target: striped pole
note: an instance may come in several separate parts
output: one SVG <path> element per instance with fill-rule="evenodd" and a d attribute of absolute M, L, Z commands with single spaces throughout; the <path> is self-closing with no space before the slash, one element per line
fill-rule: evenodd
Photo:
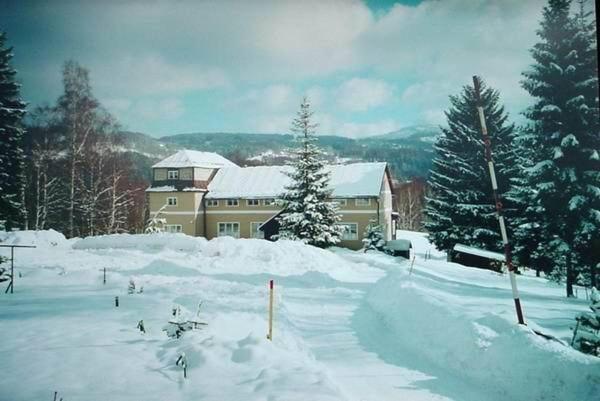
<path fill-rule="evenodd" d="M 481 100 L 481 86 L 479 77 L 473 75 L 473 80 L 477 105 L 477 110 L 485 146 L 485 155 L 489 170 L 496 210 L 499 223 L 502 240 L 504 247 L 505 258 L 509 273 L 512 292 L 519 324 L 525 325 L 524 319 L 517 286 L 515 270 L 512 261 L 511 249 L 509 244 L 502 207 L 502 202 L 498 193 L 498 189 L 491 149 L 491 141 L 489 136 L 487 130 L 483 108 Z"/>

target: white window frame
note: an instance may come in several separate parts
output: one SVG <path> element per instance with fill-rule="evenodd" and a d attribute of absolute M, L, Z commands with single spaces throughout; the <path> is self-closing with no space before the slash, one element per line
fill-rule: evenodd
<path fill-rule="evenodd" d="M 168 170 L 167 173 L 167 178 L 170 180 L 178 180 L 179 178 L 179 170 Z M 173 173 L 175 174 L 172 174 Z"/>
<path fill-rule="evenodd" d="M 219 205 L 219 200 L 217 199 L 208 199 L 206 205 L 208 207 L 218 207 Z"/>
<path fill-rule="evenodd" d="M 264 239 L 264 232 L 258 229 L 263 223 L 264 222 L 250 222 L 250 237 L 253 238 L 260 239 Z M 254 224 L 256 229 L 252 229 Z"/>
<path fill-rule="evenodd" d="M 172 233 L 181 233 L 183 232 L 182 225 L 180 224 L 167 224 L 163 227 L 165 227 L 165 232 Z"/>
<path fill-rule="evenodd" d="M 167 205 L 170 206 L 178 206 L 178 201 L 177 197 L 167 197 Z"/>
<path fill-rule="evenodd" d="M 355 205 L 358 206 L 370 206 L 371 204 L 371 198 L 356 198 L 355 201 Z"/>
<path fill-rule="evenodd" d="M 218 222 L 217 225 L 217 236 L 219 237 L 226 236 L 230 236 L 234 238 L 240 238 L 240 223 L 238 222 Z M 231 231 L 227 232 L 227 225 L 231 225 Z M 234 230 L 233 229 L 236 224 L 237 226 L 237 235 L 236 235 Z M 225 230 L 221 231 L 221 225 L 225 225 Z M 223 235 L 220 233 L 224 233 Z"/>
<path fill-rule="evenodd" d="M 260 206 L 260 200 L 258 199 L 247 199 L 246 202 L 247 206 L 255 207 L 256 206 Z"/>
<path fill-rule="evenodd" d="M 228 207 L 238 207 L 239 205 L 239 200 L 237 199 L 226 199 L 225 204 Z M 235 202 L 234 204 L 230 204 L 230 202 Z"/>
<path fill-rule="evenodd" d="M 340 206 L 347 206 L 347 199 L 334 199 L 335 204 L 336 203 Z"/>
<path fill-rule="evenodd" d="M 271 206 L 276 204 L 276 200 L 273 198 L 267 198 L 263 200 L 263 205 L 266 206 Z"/>
<path fill-rule="evenodd" d="M 355 231 L 353 234 L 351 227 L 348 231 L 348 229 L 344 229 L 341 239 L 344 240 L 358 240 L 358 223 L 346 222 L 342 223 L 338 223 L 339 226 L 344 226 L 346 227 L 355 226 Z"/>

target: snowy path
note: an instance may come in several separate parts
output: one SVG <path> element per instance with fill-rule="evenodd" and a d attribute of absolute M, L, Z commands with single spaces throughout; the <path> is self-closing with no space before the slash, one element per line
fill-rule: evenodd
<path fill-rule="evenodd" d="M 285 297 L 285 313 L 310 347 L 317 360 L 325 364 L 332 380 L 338 384 L 347 400 L 355 401 L 379 401 L 408 399 L 417 401 L 422 400 L 445 400 L 445 398 L 416 387 L 415 383 L 422 380 L 427 380 L 428 376 L 416 371 L 389 364 L 381 360 L 375 353 L 365 351 L 361 345 L 352 324 L 352 318 L 364 294 L 364 290 L 348 290 L 338 288 L 334 289 L 314 289 L 308 292 L 302 289 L 287 289 Z"/>

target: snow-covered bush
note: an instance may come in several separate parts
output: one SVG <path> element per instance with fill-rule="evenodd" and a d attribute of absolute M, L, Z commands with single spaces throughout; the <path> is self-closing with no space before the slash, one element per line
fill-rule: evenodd
<path fill-rule="evenodd" d="M 366 228 L 363 240 L 362 239 L 364 251 L 365 252 L 369 250 L 374 250 L 383 251 L 385 244 L 385 240 L 383 232 L 383 229 L 381 225 L 371 224 Z"/>
<path fill-rule="evenodd" d="M 128 290 L 128 294 L 134 294 L 136 288 L 135 283 L 133 279 L 130 279 L 129 281 Z"/>
<path fill-rule="evenodd" d="M 10 271 L 7 267 L 3 266 L 1 266 L 7 259 L 4 257 L 0 256 L 0 282 L 9 281 L 10 279 Z"/>
<path fill-rule="evenodd" d="M 600 292 L 596 288 L 592 288 L 591 297 L 591 303 L 590 308 L 592 313 L 587 312 L 579 314 L 576 318 L 577 324 L 574 331 L 572 343 L 574 348 L 575 348 L 582 352 L 600 357 Z"/>

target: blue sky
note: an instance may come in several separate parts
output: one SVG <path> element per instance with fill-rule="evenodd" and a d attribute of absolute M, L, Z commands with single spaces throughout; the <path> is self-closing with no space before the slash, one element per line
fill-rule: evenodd
<path fill-rule="evenodd" d="M 518 113 L 531 101 L 519 85 L 520 74 L 531 62 L 528 50 L 534 42 L 544 0 L 501 0 L 345 1 L 108 1 L 104 2 L 68 1 L 1 1 L 0 29 L 7 32 L 9 44 L 15 47 L 14 63 L 23 86 L 23 97 L 33 105 L 54 101 L 61 92 L 61 67 L 65 60 L 74 59 L 89 69 L 95 94 L 127 129 L 158 136 L 188 132 L 287 132 L 303 95 L 307 95 L 313 104 L 320 133 L 359 137 L 383 133 L 415 124 L 443 124 L 443 111 L 448 105 L 448 95 L 457 93 L 477 73 L 499 90 L 512 117 L 519 119 Z"/>

